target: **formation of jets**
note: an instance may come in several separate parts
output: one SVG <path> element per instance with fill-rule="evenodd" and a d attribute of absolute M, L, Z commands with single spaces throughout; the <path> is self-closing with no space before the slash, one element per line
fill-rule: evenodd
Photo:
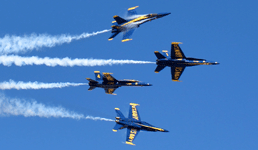
<path fill-rule="evenodd" d="M 200 65 L 218 65 L 218 62 L 208 61 L 204 59 L 193 58 L 185 56 L 179 45 L 183 43 L 177 42 L 172 42 L 170 56 L 167 50 L 163 50 L 162 53 L 155 51 L 154 53 L 157 58 L 156 62 L 157 66 L 154 73 L 157 73 L 164 69 L 167 66 L 171 68 L 172 81 L 178 81 L 183 72 L 186 67 Z M 119 108 L 114 108 L 117 114 L 116 121 L 115 119 L 116 124 L 112 131 L 116 132 L 127 127 L 126 144 L 133 145 L 133 141 L 141 130 L 145 131 L 160 132 L 167 132 L 169 131 L 162 128 L 156 127 L 146 122 L 142 121 L 139 115 L 138 109 L 136 108 L 139 104 L 134 103 L 130 103 L 129 115 L 127 119 L 121 112 Z M 138 15 L 135 10 L 139 6 L 135 6 L 128 9 L 127 15 L 125 19 L 120 17 L 116 15 L 113 18 L 116 20 L 112 22 L 112 34 L 108 40 L 111 40 L 121 32 L 123 33 L 123 37 L 122 42 L 124 42 L 132 40 L 131 36 L 136 28 L 138 28 L 141 24 L 169 15 L 170 13 L 149 14 L 145 15 Z M 113 93 L 116 89 L 122 86 L 152 86 L 151 84 L 138 81 L 139 80 L 128 80 L 130 79 L 119 80 L 115 79 L 111 74 L 113 73 L 100 73 L 100 71 L 95 71 L 95 80 L 89 78 L 85 78 L 89 81 L 89 91 L 95 89 L 96 87 L 103 88 L 106 94 L 117 95 Z"/>

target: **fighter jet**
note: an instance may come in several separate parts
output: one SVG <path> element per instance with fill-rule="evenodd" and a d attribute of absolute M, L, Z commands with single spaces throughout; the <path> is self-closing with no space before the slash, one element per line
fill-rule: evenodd
<path fill-rule="evenodd" d="M 115 120 L 116 124 L 115 127 L 113 129 L 114 132 L 117 132 L 117 130 L 120 130 L 124 128 L 127 128 L 126 144 L 133 145 L 133 141 L 137 135 L 140 131 L 140 130 L 147 131 L 158 132 L 156 131 L 164 132 L 168 132 L 170 131 L 160 128 L 156 127 L 146 122 L 143 121 L 142 122 L 137 109 L 136 106 L 137 106 L 140 104 L 130 103 L 129 114 L 128 118 L 125 118 L 123 114 L 121 112 L 119 108 L 115 108 L 115 110 L 117 114 L 116 121 Z"/>
<path fill-rule="evenodd" d="M 155 73 L 157 73 L 159 72 L 167 66 L 171 67 L 172 81 L 179 81 L 179 79 L 185 68 L 186 67 L 200 65 L 217 65 L 220 63 L 216 62 L 208 61 L 204 59 L 200 59 L 196 58 L 186 57 L 179 46 L 179 44 L 183 44 L 179 42 L 172 42 L 171 45 L 171 54 L 170 58 L 167 50 L 164 50 L 162 51 L 164 55 L 163 55 L 157 51 L 154 52 L 157 58 L 156 63 L 158 65 L 156 68 Z"/>
<path fill-rule="evenodd" d="M 169 13 L 157 13 L 159 14 L 153 13 L 155 14 L 137 15 L 137 14 L 135 10 L 138 6 L 136 6 L 128 9 L 127 17 L 125 19 L 120 17 L 116 15 L 113 18 L 116 20 L 112 22 L 112 34 L 110 38 L 107 40 L 111 40 L 121 32 L 123 32 L 123 37 L 122 42 L 124 42 L 132 40 L 130 37 L 136 28 L 137 28 L 142 24 L 165 16 L 171 14 Z"/>
<path fill-rule="evenodd" d="M 112 76 L 110 75 L 113 73 L 104 73 L 100 74 L 100 71 L 94 71 L 96 80 L 93 80 L 89 78 L 85 78 L 89 81 L 90 88 L 88 90 L 90 91 L 97 87 L 104 88 L 106 94 L 108 94 L 117 95 L 113 93 L 116 89 L 122 86 L 152 86 L 151 84 L 138 81 L 138 80 L 129 79 L 119 80 L 116 79 Z"/>

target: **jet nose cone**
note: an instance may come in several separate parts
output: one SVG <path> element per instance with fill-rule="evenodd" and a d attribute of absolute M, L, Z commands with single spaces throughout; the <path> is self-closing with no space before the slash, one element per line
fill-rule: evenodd
<path fill-rule="evenodd" d="M 162 17 L 166 16 L 172 13 L 168 12 L 166 13 L 160 13 L 158 14 L 159 18 Z"/>
<path fill-rule="evenodd" d="M 164 130 L 164 132 L 170 132 L 168 130 Z"/>
<path fill-rule="evenodd" d="M 147 83 L 141 82 L 143 83 L 138 83 L 138 85 L 143 86 L 152 86 L 152 84 L 148 83 Z"/>

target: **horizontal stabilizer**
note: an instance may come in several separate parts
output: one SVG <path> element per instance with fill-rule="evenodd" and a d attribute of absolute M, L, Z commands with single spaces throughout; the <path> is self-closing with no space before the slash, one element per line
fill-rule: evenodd
<path fill-rule="evenodd" d="M 167 66 L 162 66 L 158 65 L 155 70 L 155 73 L 158 73 L 166 67 Z"/>
<path fill-rule="evenodd" d="M 96 88 L 96 86 L 90 86 L 88 90 L 89 91 L 90 91 Z"/>
<path fill-rule="evenodd" d="M 124 128 L 124 126 L 120 124 L 116 123 L 116 124 L 113 129 L 114 132 L 117 132 L 117 130 L 120 130 Z"/>
<path fill-rule="evenodd" d="M 111 40 L 114 40 L 112 39 L 120 33 L 119 31 L 116 32 L 112 33 L 109 39 L 108 38 L 109 42 Z"/>
<path fill-rule="evenodd" d="M 127 22 L 126 20 L 116 15 L 116 16 L 113 17 L 119 25 L 120 24 Z"/>
<path fill-rule="evenodd" d="M 98 82 L 92 79 L 88 78 L 86 78 L 89 82 L 94 83 L 98 83 Z"/>
<path fill-rule="evenodd" d="M 167 58 L 159 52 L 157 51 L 156 51 L 154 52 L 156 56 L 158 59 L 162 59 Z"/>

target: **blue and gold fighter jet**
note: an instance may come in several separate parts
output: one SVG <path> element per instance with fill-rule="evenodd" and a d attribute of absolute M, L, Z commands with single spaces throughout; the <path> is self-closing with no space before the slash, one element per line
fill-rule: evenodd
<path fill-rule="evenodd" d="M 108 94 L 117 95 L 113 93 L 116 89 L 122 86 L 141 86 L 139 87 L 146 86 L 151 86 L 151 84 L 147 83 L 141 82 L 137 80 L 128 79 L 120 80 L 115 79 L 113 76 L 110 75 L 113 73 L 102 73 L 101 75 L 99 71 L 94 71 L 96 80 L 93 80 L 89 78 L 85 78 L 89 81 L 90 88 L 88 90 L 90 91 L 97 87 L 103 88 L 105 89 L 105 93 Z"/>
<path fill-rule="evenodd" d="M 122 42 L 124 42 L 132 40 L 130 37 L 136 28 L 137 28 L 142 24 L 165 16 L 171 14 L 169 13 L 160 13 L 156 14 L 156 13 L 144 15 L 137 15 L 137 14 L 135 10 L 138 6 L 136 6 L 128 9 L 128 11 L 126 19 L 124 19 L 116 15 L 113 18 L 116 20 L 112 22 L 112 34 L 110 38 L 107 40 L 111 40 L 121 32 L 123 32 L 123 37 Z"/>
<path fill-rule="evenodd" d="M 130 103 L 129 114 L 128 118 L 125 118 L 123 114 L 121 112 L 119 108 L 115 108 L 115 110 L 117 114 L 116 121 L 115 120 L 116 124 L 115 127 L 113 129 L 114 132 L 117 132 L 117 130 L 121 130 L 122 129 L 127 128 L 126 144 L 133 145 L 133 141 L 137 135 L 140 131 L 140 130 L 156 132 L 158 131 L 163 132 L 170 132 L 166 130 L 161 128 L 156 127 L 144 121 L 141 121 L 141 119 L 138 111 L 136 107 L 137 106 L 140 104 Z"/>
<path fill-rule="evenodd" d="M 186 57 L 179 46 L 179 44 L 183 44 L 179 42 L 172 42 L 171 45 L 171 51 L 170 58 L 167 50 L 163 50 L 163 55 L 157 51 L 154 52 L 157 58 L 156 63 L 158 65 L 156 68 L 155 73 L 157 73 L 159 72 L 167 66 L 171 67 L 172 82 L 173 81 L 179 81 L 179 79 L 185 68 L 186 67 L 200 65 L 217 65 L 220 63 L 216 62 L 208 61 L 204 59 L 200 59 L 196 58 Z"/>

